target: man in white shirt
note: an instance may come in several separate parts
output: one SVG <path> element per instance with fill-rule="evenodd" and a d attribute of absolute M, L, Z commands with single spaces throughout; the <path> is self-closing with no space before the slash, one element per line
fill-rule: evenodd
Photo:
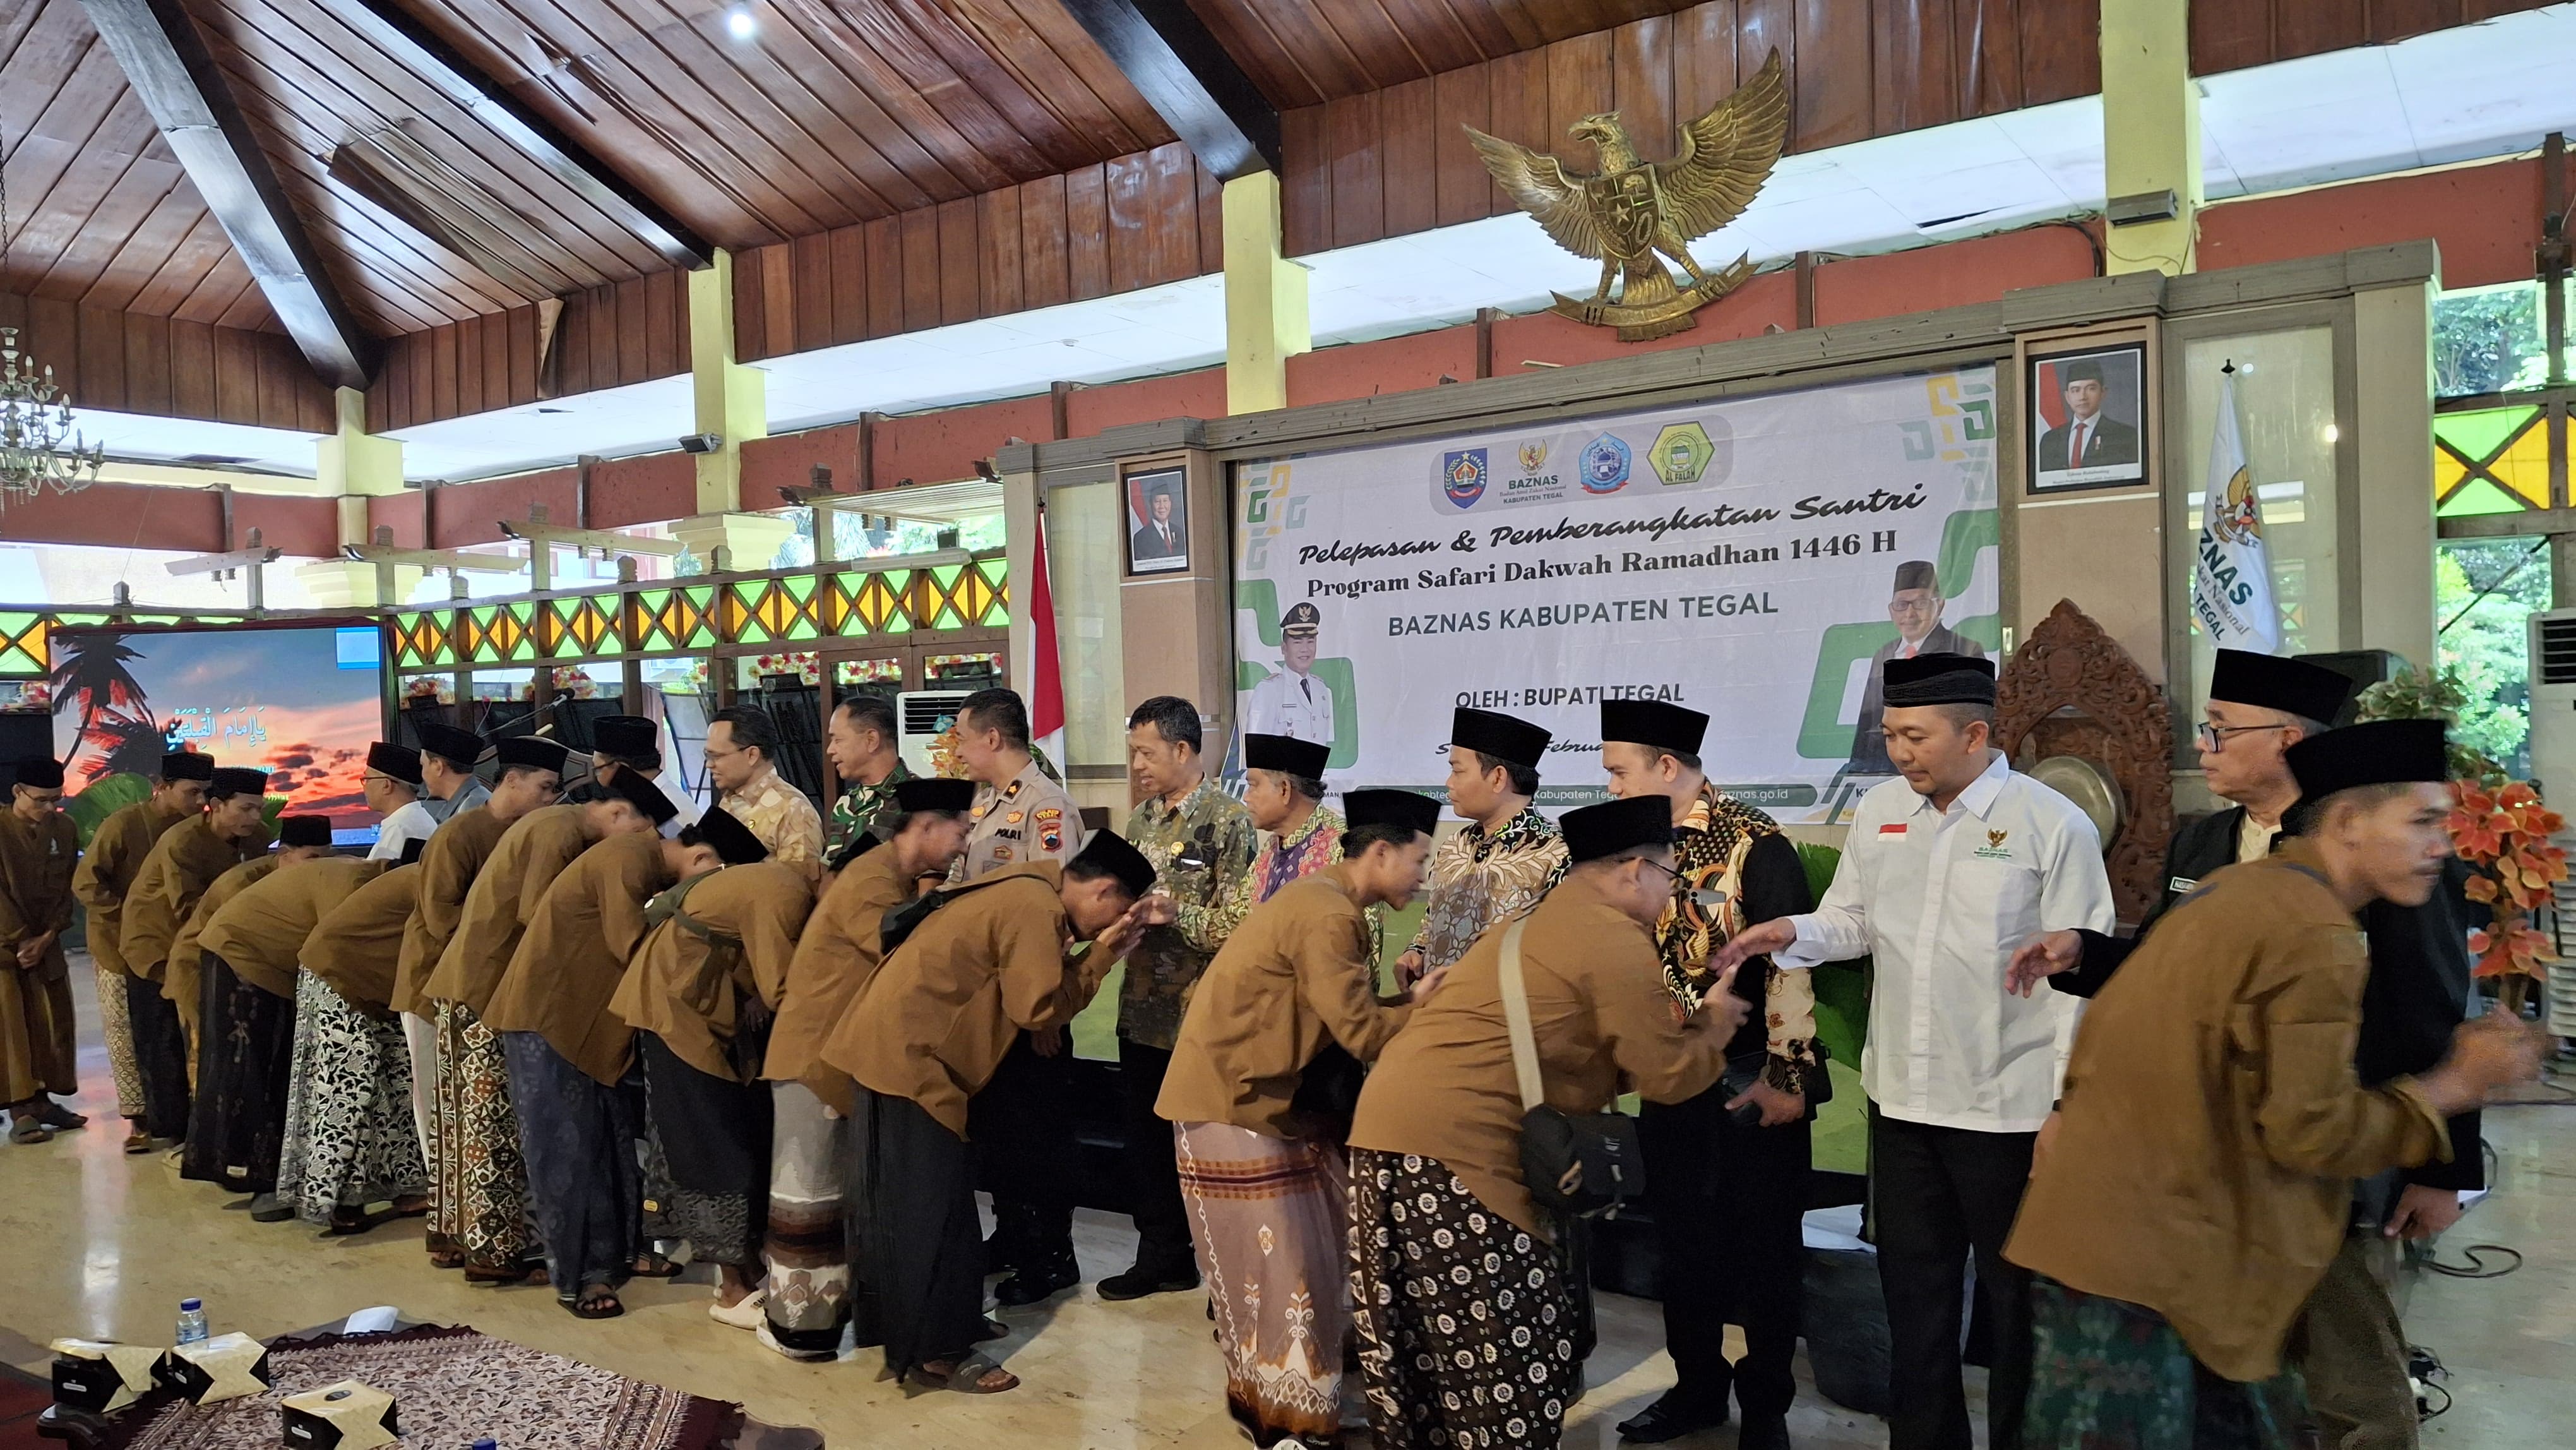
<path fill-rule="evenodd" d="M 1815 912 L 1748 927 L 1709 960 L 1713 972 L 1767 952 L 1779 968 L 1870 955 L 1875 965 L 1868 1040 L 1860 1069 L 1871 1104 L 1872 1222 L 1892 1335 L 1891 1450 L 1969 1450 L 1972 1438 L 1959 1374 L 1964 1270 L 1971 1251 L 1995 1343 L 1988 1397 L 1990 1450 L 2017 1450 L 2031 1360 L 2029 1276 L 2001 1257 L 2030 1171 L 2034 1141 L 2057 1096 L 2076 1021 L 2072 1002 L 2010 992 L 2006 968 L 2018 946 L 2040 933 L 2072 928 L 2110 932 L 2116 919 L 2098 837 L 2088 818 L 2063 796 L 2014 771 L 1990 743 L 1996 687 L 1993 661 L 1956 654 L 1928 654 L 1885 664 L 1883 738 L 1899 776 L 1862 796 L 1837 874 Z"/>
<path fill-rule="evenodd" d="M 592 723 L 593 746 L 592 775 L 604 778 L 611 766 L 622 767 L 648 779 L 675 810 L 673 830 L 696 824 L 702 813 L 685 788 L 667 771 L 660 743 L 660 723 L 646 717 L 618 715 L 601 717 Z"/>
<path fill-rule="evenodd" d="M 362 777 L 362 793 L 367 805 L 380 815 L 379 838 L 367 857 L 372 860 L 400 860 L 409 841 L 426 841 L 437 825 L 421 804 L 422 776 L 420 752 L 389 742 L 371 743 Z"/>
<path fill-rule="evenodd" d="M 1335 702 L 1331 688 L 1310 673 L 1319 652 L 1320 612 L 1311 602 L 1299 601 L 1287 610 L 1281 619 L 1281 669 L 1258 683 L 1250 693 L 1245 715 L 1247 732 L 1282 735 L 1310 742 L 1332 745 L 1335 737 Z"/>

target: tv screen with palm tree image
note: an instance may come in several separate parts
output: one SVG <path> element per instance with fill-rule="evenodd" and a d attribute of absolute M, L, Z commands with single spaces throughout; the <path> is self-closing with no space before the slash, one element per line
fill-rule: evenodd
<path fill-rule="evenodd" d="M 338 845 L 364 848 L 375 840 L 380 817 L 366 805 L 362 785 L 366 754 L 383 725 L 381 632 L 373 621 L 353 620 L 189 626 L 124 625 L 57 629 L 51 634 L 55 750 L 66 766 L 66 803 L 86 838 L 110 812 L 145 797 L 166 753 L 191 751 L 212 756 L 217 765 L 259 768 L 269 772 L 269 813 L 328 816 Z"/>

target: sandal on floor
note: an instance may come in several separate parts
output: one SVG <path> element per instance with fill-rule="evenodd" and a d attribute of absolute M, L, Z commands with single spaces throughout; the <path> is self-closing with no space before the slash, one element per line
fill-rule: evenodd
<path fill-rule="evenodd" d="M 970 1394 L 988 1394 L 1005 1392 L 1018 1387 L 1022 1382 L 981 1351 L 976 1351 L 942 1369 L 936 1367 L 944 1362 L 934 1361 L 916 1366 L 912 1372 L 914 1378 L 928 1387 Z"/>
<path fill-rule="evenodd" d="M 333 1237 L 362 1235 L 381 1225 L 390 1215 L 371 1214 L 360 1210 L 335 1209 L 324 1231 L 324 1236 Z"/>
<path fill-rule="evenodd" d="M 137 1126 L 130 1130 L 123 1143 L 123 1151 L 129 1155 L 141 1155 L 151 1152 L 155 1145 L 155 1140 L 143 1127 Z"/>
<path fill-rule="evenodd" d="M 604 1285 L 587 1288 L 581 1297 L 573 1300 L 559 1300 L 569 1312 L 577 1318 L 588 1320 L 599 1320 L 620 1317 L 623 1313 L 623 1306 L 614 1290 Z"/>
<path fill-rule="evenodd" d="M 647 1252 L 636 1256 L 630 1271 L 635 1278 L 675 1279 L 685 1271 L 683 1266 L 657 1253 Z"/>
<path fill-rule="evenodd" d="M 464 1276 L 469 1283 L 497 1287 L 517 1286 L 521 1285 L 542 1286 L 549 1282 L 547 1270 L 543 1265 L 519 1266 L 503 1269 L 492 1269 L 469 1265 L 464 1268 Z"/>
<path fill-rule="evenodd" d="M 48 1101 L 36 1112 L 37 1121 L 56 1131 L 76 1130 L 87 1126 L 89 1119 L 85 1116 L 71 1111 L 58 1102 Z"/>
<path fill-rule="evenodd" d="M 41 1144 L 52 1140 L 53 1132 L 33 1117 L 21 1114 L 14 1114 L 9 1132 L 9 1141 L 14 1144 L 27 1145 Z"/>
<path fill-rule="evenodd" d="M 397 1219 L 426 1217 L 429 1212 L 430 1205 L 426 1197 L 395 1199 L 384 1216 Z"/>
<path fill-rule="evenodd" d="M 439 1250 L 433 1249 L 427 1254 L 433 1269 L 446 1270 L 458 1270 L 464 1267 L 465 1257 L 461 1250 Z"/>

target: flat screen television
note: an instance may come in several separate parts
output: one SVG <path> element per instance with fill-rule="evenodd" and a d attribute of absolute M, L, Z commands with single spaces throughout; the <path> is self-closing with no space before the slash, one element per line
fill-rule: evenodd
<path fill-rule="evenodd" d="M 98 815 L 140 796 L 163 753 L 184 748 L 211 755 L 218 765 L 264 768 L 270 773 L 269 795 L 285 801 L 282 813 L 328 815 L 337 845 L 364 848 L 376 839 L 380 817 L 366 806 L 361 785 L 367 750 L 384 725 L 382 635 L 377 623 L 355 619 L 195 626 L 101 626 L 57 629 L 50 638 L 54 678 L 54 743 L 66 766 L 66 794 L 77 819 Z M 79 798 L 95 789 L 101 794 L 84 806 Z"/>

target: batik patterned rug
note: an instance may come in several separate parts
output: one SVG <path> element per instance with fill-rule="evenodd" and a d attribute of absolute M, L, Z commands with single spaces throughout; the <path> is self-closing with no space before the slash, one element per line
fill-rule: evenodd
<path fill-rule="evenodd" d="M 125 1415 L 104 1450 L 282 1450 L 280 1400 L 353 1378 L 392 1395 L 405 1445 L 462 1447 L 487 1434 L 512 1450 L 713 1450 L 733 1443 L 743 1426 L 741 1406 L 671 1390 L 463 1328 L 423 1326 L 391 1333 L 281 1342 L 270 1349 L 271 1390 L 203 1408 L 156 1396 Z"/>

